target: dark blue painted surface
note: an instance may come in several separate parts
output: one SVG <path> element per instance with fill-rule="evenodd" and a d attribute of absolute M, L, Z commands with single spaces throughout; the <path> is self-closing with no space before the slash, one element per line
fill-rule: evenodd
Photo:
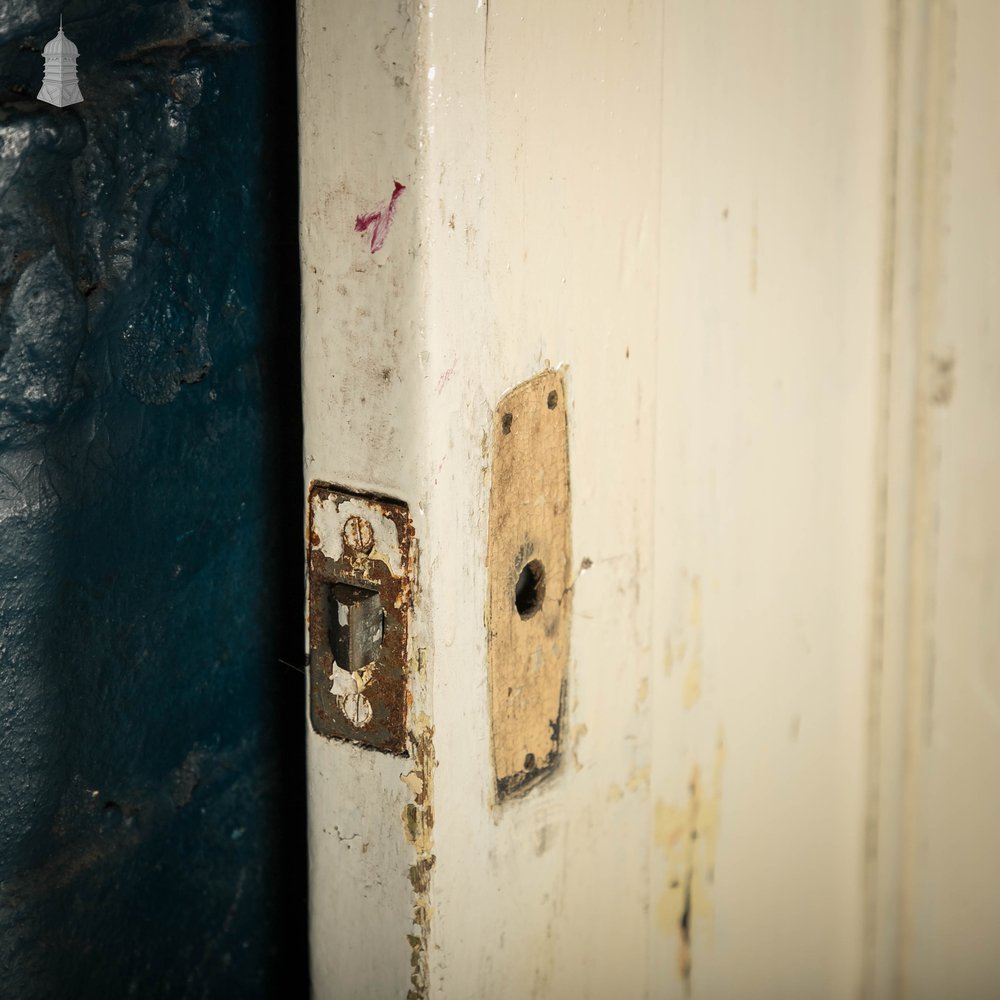
<path fill-rule="evenodd" d="M 295 996 L 305 993 L 305 864 L 302 773 L 303 677 L 277 661 L 301 662 L 302 630 L 293 5 L 257 0 L 79 1 L 63 7 L 66 34 L 79 46 L 83 104 L 60 110 L 35 101 L 42 70 L 41 48 L 58 26 L 60 3 L 11 1 L 0 10 L 0 995 L 7 997 Z"/>

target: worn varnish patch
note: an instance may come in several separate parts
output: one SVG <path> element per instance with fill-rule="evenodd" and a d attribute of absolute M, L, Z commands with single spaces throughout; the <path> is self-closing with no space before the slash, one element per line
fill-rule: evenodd
<path fill-rule="evenodd" d="M 567 424 L 564 381 L 560 372 L 549 370 L 520 385 L 501 399 L 494 416 L 492 475 L 489 512 L 488 569 L 489 662 L 493 750 L 498 800 L 527 789 L 556 769 L 560 755 L 570 636 L 570 505 Z"/>

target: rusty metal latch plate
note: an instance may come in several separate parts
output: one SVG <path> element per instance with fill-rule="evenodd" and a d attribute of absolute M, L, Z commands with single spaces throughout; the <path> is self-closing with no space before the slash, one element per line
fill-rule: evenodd
<path fill-rule="evenodd" d="M 525 791 L 556 770 L 560 756 L 570 643 L 570 500 L 567 419 L 564 381 L 560 371 L 548 370 L 517 387 L 501 399 L 494 415 L 492 471 L 489 511 L 488 582 L 489 665 L 493 752 L 498 800 Z"/>
<path fill-rule="evenodd" d="M 408 637 L 411 602 L 411 558 L 413 530 L 407 506 L 400 501 L 356 493 L 322 483 L 312 483 L 309 495 L 309 566 L 310 717 L 313 728 L 319 735 L 349 741 L 393 754 L 407 754 L 407 672 Z"/>

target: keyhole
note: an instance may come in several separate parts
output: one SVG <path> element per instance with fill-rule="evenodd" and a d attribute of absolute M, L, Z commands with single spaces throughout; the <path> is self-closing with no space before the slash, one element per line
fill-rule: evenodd
<path fill-rule="evenodd" d="M 515 586 L 514 602 L 517 612 L 523 621 L 531 617 L 540 609 L 544 597 L 545 589 L 545 577 L 543 564 L 537 560 L 532 560 L 522 569 Z"/>

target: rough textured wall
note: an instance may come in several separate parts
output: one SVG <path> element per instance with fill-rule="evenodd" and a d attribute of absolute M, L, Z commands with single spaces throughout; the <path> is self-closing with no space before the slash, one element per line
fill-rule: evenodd
<path fill-rule="evenodd" d="M 305 863 L 301 778 L 302 676 L 277 661 L 301 656 L 300 486 L 293 8 L 263 0 L 84 1 L 10 0 L 0 10 L 0 970 L 4 997 L 255 996 L 303 991 Z M 81 53 L 79 72 L 85 103 L 60 110 L 35 100 L 42 74 L 41 48 L 58 28 L 59 13 Z"/>

